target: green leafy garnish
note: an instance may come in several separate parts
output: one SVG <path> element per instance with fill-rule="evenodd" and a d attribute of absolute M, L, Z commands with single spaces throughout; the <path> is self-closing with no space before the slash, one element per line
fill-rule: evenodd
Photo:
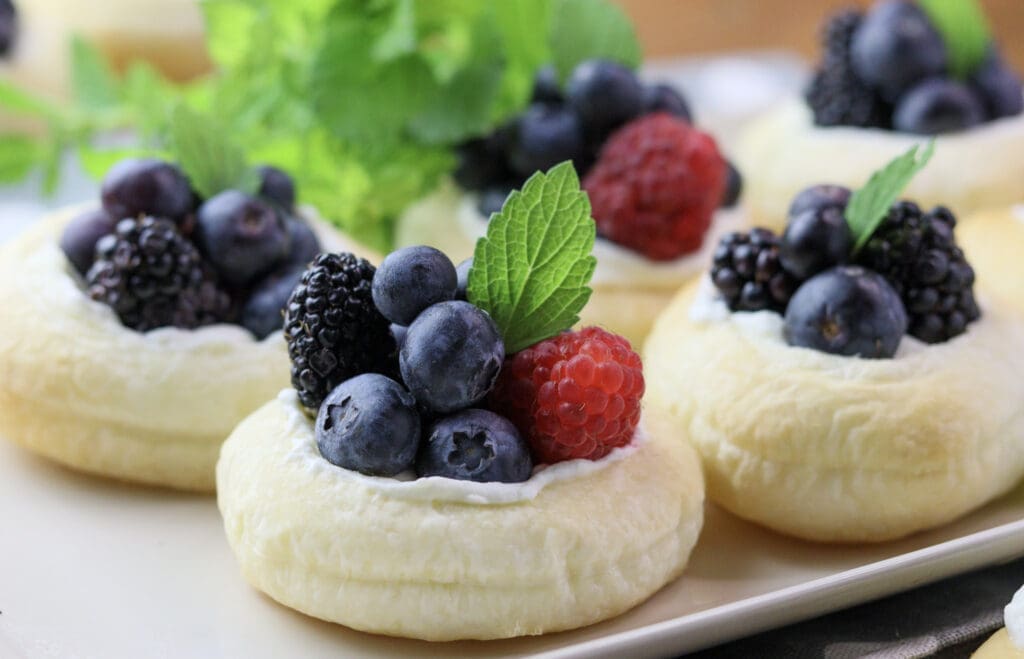
<path fill-rule="evenodd" d="M 254 195 L 260 183 L 255 171 L 246 161 L 245 152 L 231 141 L 225 128 L 212 118 L 202 116 L 181 105 L 172 112 L 169 134 L 169 148 L 175 160 L 189 179 L 194 189 L 206 199 L 226 190 L 234 189 Z"/>
<path fill-rule="evenodd" d="M 933 155 L 935 143 L 933 138 L 919 155 L 920 144 L 915 146 L 905 153 L 889 162 L 886 166 L 874 173 L 865 185 L 852 194 L 845 210 L 845 219 L 855 239 L 854 255 L 860 251 L 884 220 L 890 208 L 910 181 L 929 161 Z"/>
<path fill-rule="evenodd" d="M 561 79 L 565 80 L 579 62 L 593 58 L 610 59 L 631 67 L 640 65 L 642 54 L 640 45 L 630 21 L 621 8 L 610 3 L 597 3 L 592 0 L 557 0 L 553 9 L 551 42 L 553 63 Z"/>
<path fill-rule="evenodd" d="M 522 191 L 512 191 L 500 212 L 492 215 L 486 235 L 478 241 L 469 278 L 467 295 L 470 302 L 488 312 L 501 329 L 508 353 L 514 353 L 571 327 L 579 320 L 579 313 L 590 299 L 591 291 L 588 285 L 596 266 L 596 260 L 591 254 L 597 234 L 589 201 L 570 162 L 555 166 L 547 174 L 537 172 L 525 184 Z"/>
<path fill-rule="evenodd" d="M 920 5 L 943 38 L 948 54 L 951 71 L 956 78 L 965 79 L 983 62 L 992 39 L 991 31 L 982 8 L 976 0 L 919 0 Z"/>

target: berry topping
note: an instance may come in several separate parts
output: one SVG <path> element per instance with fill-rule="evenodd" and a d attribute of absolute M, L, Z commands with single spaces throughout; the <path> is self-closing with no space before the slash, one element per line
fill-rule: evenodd
<path fill-rule="evenodd" d="M 643 114 L 649 114 L 657 112 L 665 112 L 689 122 L 693 122 L 690 108 L 685 99 L 672 87 L 664 84 L 649 85 L 643 89 Z"/>
<path fill-rule="evenodd" d="M 488 187 L 481 192 L 478 204 L 478 210 L 484 217 L 489 219 L 491 215 L 500 211 L 509 195 L 515 186 L 509 182 Z"/>
<path fill-rule="evenodd" d="M 780 239 L 768 229 L 756 228 L 747 233 L 730 233 L 722 238 L 714 253 L 711 280 L 730 308 L 735 311 L 756 311 L 769 310 L 783 312 L 798 284 L 797 278 L 783 268 L 780 259 Z"/>
<path fill-rule="evenodd" d="M 582 183 L 590 198 L 599 233 L 606 238 L 655 260 L 671 260 L 699 249 L 725 191 L 726 164 L 713 139 L 684 121 L 663 113 L 642 117 L 627 125 L 608 140 L 597 163 Z"/>
<path fill-rule="evenodd" d="M 471 139 L 456 147 L 455 152 L 457 164 L 453 172 L 453 178 L 462 188 L 470 190 L 483 190 L 491 186 L 502 184 L 512 177 L 512 173 L 507 163 L 506 155 L 515 138 L 515 124 L 507 124 L 498 128 L 487 136 Z"/>
<path fill-rule="evenodd" d="M 727 170 L 725 190 L 720 205 L 723 208 L 730 208 L 735 207 L 739 200 L 742 193 L 743 185 L 743 179 L 741 174 L 735 166 L 730 162 L 726 161 Z"/>
<path fill-rule="evenodd" d="M 409 327 L 399 357 L 401 373 L 405 384 L 423 407 L 437 413 L 449 413 L 475 405 L 484 399 L 493 387 L 505 356 L 505 349 L 500 332 L 488 314 L 470 303 L 461 301 L 450 301 L 436 304 L 426 309 Z"/>
<path fill-rule="evenodd" d="M 907 315 L 898 295 L 884 278 L 876 273 L 857 266 L 839 266 L 817 275 L 803 284 L 793 297 L 785 313 L 784 336 L 789 345 L 811 348 L 827 353 L 876 359 L 891 358 L 896 352 L 907 327 Z"/>
<path fill-rule="evenodd" d="M 577 66 L 567 84 L 567 104 L 579 118 L 586 133 L 591 136 L 603 137 L 625 123 L 642 114 L 644 103 L 644 90 L 633 71 L 617 63 L 603 60 L 588 60 Z"/>
<path fill-rule="evenodd" d="M 110 216 L 116 220 L 147 215 L 168 219 L 184 226 L 193 209 L 194 197 L 188 180 L 176 166 L 156 159 L 125 159 L 114 165 L 107 173 L 102 183 L 101 192 L 103 206 Z"/>
<path fill-rule="evenodd" d="M 640 418 L 640 401 L 645 388 L 640 357 L 632 350 L 627 340 L 597 327 L 589 327 L 579 331 L 563 333 L 524 350 L 509 358 L 489 399 L 489 407 L 509 418 L 526 438 L 538 463 L 552 463 L 575 459 L 598 459 L 631 441 Z"/>
<path fill-rule="evenodd" d="M 466 300 L 468 286 L 469 274 L 473 264 L 473 256 L 459 263 L 456 268 L 457 282 L 455 295 L 455 299 L 462 300 Z"/>
<path fill-rule="evenodd" d="M 286 211 L 293 211 L 295 206 L 296 194 L 294 181 L 287 173 L 273 166 L 265 165 L 256 169 L 260 180 L 258 195 L 265 199 L 272 201 L 280 205 Z"/>
<path fill-rule="evenodd" d="M 533 465 L 528 445 L 510 421 L 492 412 L 479 409 L 468 409 L 438 420 L 426 431 L 416 462 L 416 471 L 420 477 L 438 476 L 455 479 L 482 482 L 500 481 L 509 483 L 527 481 L 532 474 Z"/>
<path fill-rule="evenodd" d="M 900 100 L 895 109 L 893 117 L 893 124 L 895 129 L 903 132 L 927 135 L 961 131 L 982 123 L 985 119 L 985 112 L 980 100 L 970 87 L 958 82 L 937 78 L 923 81 L 909 90 Z"/>
<path fill-rule="evenodd" d="M 564 100 L 556 69 L 551 65 L 542 67 L 538 70 L 535 76 L 531 96 L 531 103 L 550 103 L 555 104 L 562 103 Z"/>
<path fill-rule="evenodd" d="M 887 279 L 902 299 L 910 317 L 910 334 L 928 343 L 942 342 L 964 333 L 969 323 L 981 317 L 973 292 L 975 274 L 954 239 L 955 217 L 948 209 L 940 206 L 925 214 L 915 203 L 905 201 L 894 204 L 882 224 L 874 233 L 858 257 L 857 262 L 880 273 Z"/>
<path fill-rule="evenodd" d="M 285 335 L 292 364 L 291 375 L 293 384 L 303 405 L 312 410 L 316 410 L 328 393 L 341 382 L 364 373 L 395 373 L 395 344 L 387 321 L 373 305 L 371 288 L 375 270 L 371 264 L 350 254 L 321 254 L 314 260 L 289 298 L 284 321 Z"/>
<path fill-rule="evenodd" d="M 273 205 L 235 190 L 227 190 L 206 201 L 199 209 L 194 239 L 200 250 L 225 282 L 234 286 L 244 286 L 275 269 L 289 254 L 289 231 L 282 216 Z"/>
<path fill-rule="evenodd" d="M 429 306 L 454 299 L 458 281 L 455 267 L 447 256 L 435 248 L 424 246 L 415 246 L 401 249 L 389 254 L 377 269 L 372 286 L 373 299 L 379 311 L 392 323 L 408 326 Z"/>
<path fill-rule="evenodd" d="M 94 261 L 96 243 L 101 237 L 114 232 L 115 222 L 103 209 L 99 208 L 82 213 L 73 219 L 65 228 L 60 239 L 60 246 L 63 251 L 76 270 L 83 275 L 88 271 Z"/>
<path fill-rule="evenodd" d="M 239 319 L 240 324 L 251 332 L 256 338 L 261 339 L 282 328 L 285 308 L 292 292 L 301 280 L 305 268 L 292 266 L 260 281 L 252 290 L 242 307 Z"/>
<path fill-rule="evenodd" d="M 316 419 L 315 434 L 321 455 L 331 463 L 344 468 L 375 476 L 394 476 L 413 467 L 420 441 L 421 423 L 414 399 L 400 384 L 382 375 L 367 373 L 355 377 L 344 382 L 331 391 L 321 406 Z"/>
<path fill-rule="evenodd" d="M 788 217 L 793 218 L 807 211 L 817 211 L 829 206 L 844 210 L 848 203 L 852 193 L 850 189 L 842 186 L 824 184 L 809 187 L 803 190 L 794 198 L 788 210 Z"/>
<path fill-rule="evenodd" d="M 843 214 L 844 209 L 836 206 L 827 205 L 817 209 L 806 210 L 790 218 L 781 241 L 779 256 L 782 267 L 802 281 L 828 268 L 847 262 L 854 247 L 854 237 Z"/>
<path fill-rule="evenodd" d="M 0 0 L 0 57 L 7 55 L 11 50 L 17 36 L 17 26 L 18 22 L 16 9 L 11 0 Z"/>
<path fill-rule="evenodd" d="M 586 141 L 577 115 L 565 107 L 547 104 L 534 104 L 529 107 L 516 123 L 516 137 L 510 153 L 510 163 L 516 174 L 526 177 L 537 171 L 544 171 L 565 160 L 579 161 L 583 159 L 586 153 Z"/>
<path fill-rule="evenodd" d="M 115 311 L 125 326 L 140 331 L 169 326 L 189 329 L 226 320 L 230 309 L 230 299 L 216 284 L 211 273 L 204 268 L 199 252 L 169 220 L 146 217 L 140 219 L 128 218 L 117 223 L 115 233 L 104 236 L 96 244 L 96 259 L 86 275 L 88 294 L 95 300 L 102 301 Z"/>
<path fill-rule="evenodd" d="M 321 251 L 321 246 L 315 233 L 307 223 L 293 216 L 289 216 L 285 221 L 288 235 L 289 251 L 283 265 L 305 268 Z"/>
<path fill-rule="evenodd" d="M 1013 72 L 995 49 L 990 49 L 986 58 L 971 76 L 971 83 L 985 107 L 986 112 L 990 118 L 995 119 L 1017 115 L 1024 111 L 1024 92 L 1020 78 Z"/>

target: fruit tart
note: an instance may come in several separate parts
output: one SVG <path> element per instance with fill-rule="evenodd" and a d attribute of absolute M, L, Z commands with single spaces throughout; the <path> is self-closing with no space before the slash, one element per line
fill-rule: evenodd
<path fill-rule="evenodd" d="M 936 135 L 940 145 L 932 165 L 911 183 L 907 194 L 927 206 L 943 203 L 966 215 L 988 206 L 1004 206 L 1024 199 L 1024 100 L 1020 76 L 1009 67 L 988 33 L 983 14 L 973 0 L 959 2 L 884 0 L 872 4 L 866 12 L 854 9 L 837 14 L 824 26 L 824 54 L 803 98 L 784 103 L 749 128 L 736 155 L 747 177 L 745 200 L 754 223 L 781 230 L 788 202 L 803 188 L 822 179 L 848 186 L 864 181 L 879 159 L 890 159 L 910 148 L 923 135 Z"/>
<path fill-rule="evenodd" d="M 331 250 L 350 245 L 308 211 L 296 209 L 294 187 L 286 173 L 271 167 L 261 168 L 255 194 L 228 189 L 201 200 L 179 166 L 155 159 L 128 159 L 113 166 L 102 183 L 102 203 L 63 211 L 41 221 L 0 249 L 0 305 L 10 311 L 0 331 L 0 435 L 72 468 L 125 480 L 192 490 L 212 491 L 219 445 L 240 419 L 274 395 L 287 380 L 280 375 L 288 359 L 281 333 L 283 306 L 306 266 L 320 250 L 321 240 Z"/>
<path fill-rule="evenodd" d="M 972 655 L 972 659 L 1024 659 L 1024 588 L 1020 588 L 1004 610 L 1004 616 L 1005 626 L 991 637 Z"/>
<path fill-rule="evenodd" d="M 995 209 L 981 212 L 966 222 L 961 230 L 961 242 L 965 251 L 970 257 L 975 266 L 979 281 L 1007 304 L 1024 313 L 1024 264 L 1020 258 L 1024 253 L 1024 204 L 1004 209 Z"/>
<path fill-rule="evenodd" d="M 761 228 L 726 236 L 717 247 L 709 276 L 682 291 L 657 322 L 645 348 L 648 379 L 647 413 L 668 415 L 702 455 L 709 498 L 739 516 L 794 536 L 826 542 L 872 542 L 895 538 L 950 521 L 1011 489 L 1024 475 L 1024 328 L 1018 315 L 982 294 L 976 300 L 973 269 L 955 239 L 956 217 L 945 206 L 926 211 L 910 200 L 895 201 L 906 180 L 928 159 L 914 150 L 895 160 L 852 196 L 837 186 L 817 186 L 801 193 L 783 236 Z"/>
<path fill-rule="evenodd" d="M 500 208 L 510 190 L 518 187 L 528 175 L 572 159 L 590 196 L 599 236 L 594 252 L 598 262 L 592 283 L 594 295 L 582 315 L 583 323 L 603 325 L 638 343 L 647 335 L 654 318 L 682 284 L 699 273 L 719 235 L 742 224 L 736 207 L 742 184 L 738 171 L 724 159 L 712 137 L 692 126 L 689 104 L 671 86 L 642 84 L 630 69 L 608 60 L 588 60 L 576 66 L 563 91 L 552 69 L 542 69 L 536 78 L 531 103 L 521 114 L 488 135 L 463 143 L 458 149 L 458 163 L 450 183 L 410 208 L 399 221 L 396 238 L 400 245 L 432 244 L 456 259 L 471 257 L 476 240 L 485 233 L 489 217 Z"/>
<path fill-rule="evenodd" d="M 626 340 L 598 327 L 569 331 L 587 298 L 595 226 L 570 164 L 531 177 L 522 192 L 513 192 L 477 249 L 467 286 L 461 286 L 453 263 L 435 248 L 415 245 L 390 254 L 376 270 L 349 254 L 321 255 L 306 272 L 287 305 L 286 322 L 294 386 L 243 421 L 224 444 L 218 466 L 218 499 L 229 541 L 247 581 L 274 599 L 309 615 L 363 631 L 430 640 L 495 639 L 575 628 L 612 617 L 642 602 L 683 570 L 703 522 L 703 484 L 696 456 L 688 446 L 640 418 L 644 379 L 640 359 Z M 399 324 L 399 358 L 369 363 L 360 352 L 326 350 L 316 338 L 325 331 L 386 339 L 388 323 Z"/>

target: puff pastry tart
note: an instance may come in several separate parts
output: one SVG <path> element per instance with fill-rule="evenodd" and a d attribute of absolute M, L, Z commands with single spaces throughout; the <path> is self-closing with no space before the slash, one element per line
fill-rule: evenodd
<path fill-rule="evenodd" d="M 1007 304 L 1024 313 L 1024 263 L 1020 260 L 1024 250 L 1024 206 L 1015 206 L 1007 209 L 984 211 L 969 219 L 960 230 L 961 243 L 974 264 L 980 282 Z"/>
<path fill-rule="evenodd" d="M 625 339 L 599 328 L 565 331 L 585 299 L 577 296 L 586 282 L 566 273 L 588 267 L 595 229 L 571 166 L 534 176 L 494 220 L 476 256 L 464 301 L 453 263 L 438 250 L 420 245 L 395 251 L 373 273 L 356 269 L 350 254 L 321 255 L 292 294 L 285 320 L 296 390 L 287 390 L 243 422 L 225 442 L 218 466 L 218 500 L 228 539 L 247 581 L 276 600 L 312 616 L 369 632 L 432 640 L 494 639 L 571 629 L 612 617 L 640 603 L 683 571 L 703 521 L 703 483 L 697 456 L 656 419 L 640 419 L 644 381 L 640 359 Z M 327 357 L 314 338 L 330 326 L 340 332 L 381 332 L 382 320 L 411 324 L 400 334 L 397 364 L 386 353 L 373 363 L 348 350 L 332 353 L 335 370 L 324 376 L 312 367 Z M 544 226 L 569 240 L 557 254 L 537 242 L 553 271 L 530 260 L 518 241 L 503 242 L 510 231 L 540 238 Z M 502 282 L 521 282 L 533 313 L 497 294 Z M 552 309 L 540 301 L 564 293 L 574 300 L 548 324 L 537 321 Z"/>
<path fill-rule="evenodd" d="M 212 491 L 218 448 L 235 424 L 286 385 L 287 356 L 280 328 L 280 312 L 296 274 L 269 258 L 270 273 L 227 293 L 212 263 L 228 263 L 198 250 L 200 227 L 214 225 L 203 210 L 217 207 L 217 195 L 180 223 L 123 211 L 127 218 L 115 223 L 104 208 L 69 209 L 41 221 L 0 250 L 0 304 L 13 311 L 0 330 L 0 435 L 48 458 L 77 469 L 124 480 L 201 491 Z M 353 244 L 311 217 L 300 227 L 282 259 L 298 258 L 295 270 L 323 244 L 333 249 Z M 252 226 L 281 222 L 276 240 L 281 241 L 288 224 L 267 202 L 246 198 L 246 212 L 252 212 Z M 230 246 L 230 230 L 220 234 L 222 253 L 253 255 L 249 247 Z M 156 170 L 135 164 L 138 180 L 171 172 L 162 165 Z M 167 191 L 152 192 L 147 202 L 169 212 Z M 187 239 L 178 226 L 196 223 Z M 222 217 L 227 228 L 236 227 L 237 217 Z M 267 263 L 258 253 L 254 262 Z"/>
<path fill-rule="evenodd" d="M 590 61 L 579 65 L 563 92 L 544 70 L 538 76 L 533 102 L 512 123 L 460 146 L 454 180 L 408 209 L 398 223 L 398 245 L 431 244 L 458 260 L 470 257 L 477 239 L 484 234 L 490 214 L 499 210 L 509 191 L 533 172 L 572 159 L 589 193 L 600 237 L 593 253 L 599 262 L 592 282 L 593 296 L 581 316 L 584 323 L 605 326 L 635 342 L 643 341 L 654 319 L 680 285 L 697 276 L 718 236 L 741 225 L 743 215 L 736 207 L 741 185 L 738 171 L 723 159 L 713 138 L 691 126 L 688 104 L 672 89 L 663 85 L 643 86 L 630 71 L 610 62 Z"/>
<path fill-rule="evenodd" d="M 1004 611 L 1005 627 L 998 631 L 972 655 L 972 659 L 1024 659 L 1024 587 L 1016 593 L 1010 604 L 1006 606 Z"/>
<path fill-rule="evenodd" d="M 910 201 L 895 202 L 877 227 L 859 235 L 865 246 L 857 252 L 852 228 L 873 226 L 863 221 L 861 200 L 837 201 L 833 186 L 812 189 L 803 200 L 808 208 L 793 219 L 781 240 L 765 228 L 725 238 L 717 249 L 710 277 L 683 290 L 658 320 L 645 348 L 649 384 L 647 409 L 669 415 L 702 455 L 710 498 L 737 515 L 796 537 L 829 542 L 886 541 L 947 522 L 1010 490 L 1024 475 L 1024 379 L 1024 330 L 1019 315 L 995 301 L 982 308 L 974 298 L 974 272 L 955 242 L 953 213 L 942 207 L 926 212 Z M 854 195 L 880 193 L 873 183 Z"/>
<path fill-rule="evenodd" d="M 857 9 L 837 13 L 824 28 L 824 55 L 803 97 L 784 103 L 750 126 L 736 155 L 748 179 L 745 199 L 755 224 L 781 229 L 789 201 L 803 187 L 823 179 L 851 187 L 864 180 L 878 162 L 906 151 L 920 135 L 937 135 L 938 148 L 933 163 L 912 182 L 906 193 L 924 205 L 945 204 L 966 215 L 987 207 L 1008 205 L 1024 198 L 1024 102 L 1019 75 L 1000 57 L 998 47 L 991 46 L 983 57 L 969 60 L 954 56 L 939 25 L 928 12 L 942 7 L 908 2 L 876 2 L 863 14 Z"/>

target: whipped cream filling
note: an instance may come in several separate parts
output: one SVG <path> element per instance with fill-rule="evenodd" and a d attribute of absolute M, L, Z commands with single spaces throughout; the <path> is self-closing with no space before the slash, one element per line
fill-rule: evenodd
<path fill-rule="evenodd" d="M 1024 204 L 1020 204 L 1012 207 L 1011 212 L 1012 216 L 1024 226 Z"/>
<path fill-rule="evenodd" d="M 294 389 L 285 389 L 277 397 L 287 414 L 287 434 L 292 446 L 287 459 L 314 473 L 329 473 L 330 477 L 361 486 L 377 494 L 401 499 L 434 502 L 447 502 L 480 505 L 510 504 L 532 500 L 546 487 L 555 483 L 582 478 L 603 470 L 635 453 L 646 440 L 644 432 L 639 427 L 630 445 L 613 450 L 608 456 L 596 461 L 582 459 L 535 467 L 533 474 L 527 481 L 519 483 L 490 482 L 484 483 L 437 477 L 416 478 L 413 473 L 405 473 L 393 478 L 370 476 L 334 465 L 322 457 L 317 446 L 312 421 L 303 413 Z"/>
<path fill-rule="evenodd" d="M 1004 609 L 1004 618 L 1007 631 L 1012 643 L 1020 650 L 1024 651 L 1024 586 L 1015 595 L 1012 600 Z"/>
<path fill-rule="evenodd" d="M 597 258 L 597 266 L 591 281 L 593 285 L 610 285 L 639 286 L 674 290 L 707 267 L 711 261 L 712 254 L 720 238 L 726 233 L 737 230 L 744 224 L 744 213 L 738 208 L 722 209 L 716 212 L 700 249 L 672 261 L 653 261 L 638 253 L 616 244 L 609 240 L 598 237 L 592 253 Z M 459 227 L 465 237 L 473 242 L 486 234 L 488 219 L 477 210 L 478 196 L 465 193 L 460 200 L 457 215 Z"/>

